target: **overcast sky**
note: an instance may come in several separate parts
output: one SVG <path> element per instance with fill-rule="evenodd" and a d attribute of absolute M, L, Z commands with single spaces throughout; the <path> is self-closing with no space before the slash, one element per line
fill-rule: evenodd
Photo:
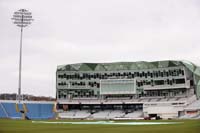
<path fill-rule="evenodd" d="M 13 24 L 11 20 L 13 13 L 22 8 L 28 9 L 32 14 L 34 19 L 33 23 L 24 30 L 23 43 L 23 60 L 22 83 L 22 93 L 37 95 L 51 96 L 55 96 L 56 76 L 56 69 L 57 65 L 66 64 L 86 62 L 105 62 L 128 61 L 140 61 L 173 60 L 188 60 L 200 65 L 200 0 L 0 0 L 0 93 L 16 93 L 18 86 L 18 72 L 19 50 L 20 29 Z"/>

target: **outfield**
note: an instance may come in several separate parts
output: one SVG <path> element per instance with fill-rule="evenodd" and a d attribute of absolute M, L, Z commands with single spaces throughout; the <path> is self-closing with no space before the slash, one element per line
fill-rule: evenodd
<path fill-rule="evenodd" d="M 94 124 L 90 123 L 94 121 L 82 121 L 58 120 L 40 121 L 24 120 L 16 120 L 0 119 L 0 133 L 135 133 L 187 133 L 200 133 L 200 120 L 162 120 L 158 121 L 154 120 L 150 121 L 118 121 L 115 123 L 133 122 L 131 123 L 138 122 L 178 122 L 178 124 L 150 125 L 114 125 L 98 124 L 98 122 Z M 89 124 L 82 124 L 80 123 L 85 122 Z M 70 124 L 72 123 L 76 123 L 77 124 Z M 63 123 L 58 123 L 61 122 Z"/>

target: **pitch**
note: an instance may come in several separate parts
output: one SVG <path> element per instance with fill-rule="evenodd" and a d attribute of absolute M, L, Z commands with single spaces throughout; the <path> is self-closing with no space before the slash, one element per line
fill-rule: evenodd
<path fill-rule="evenodd" d="M 0 119 L 0 133 L 11 133 L 15 132 L 16 133 L 67 133 L 65 132 L 72 133 L 135 133 L 187 133 L 199 133 L 200 129 L 200 120 L 163 120 L 157 121 L 159 120 L 144 121 L 140 120 L 134 121 L 114 121 L 115 124 L 116 123 L 136 123 L 134 122 L 144 123 L 148 122 L 157 123 L 173 123 L 175 124 L 171 124 L 141 125 L 122 125 L 118 124 L 114 125 L 108 124 L 92 124 L 93 122 L 98 123 L 100 121 L 96 121 L 66 120 L 53 120 L 43 121 L 44 123 L 40 123 L 41 121 L 34 121 L 34 122 L 30 120 L 29 121 L 25 120 L 18 120 Z M 62 124 L 67 122 L 70 123 L 76 123 L 78 122 L 79 124 Z M 88 124 L 80 124 L 83 123 L 83 122 L 90 123 Z M 106 122 L 110 123 L 108 121 L 103 121 L 104 123 Z"/>

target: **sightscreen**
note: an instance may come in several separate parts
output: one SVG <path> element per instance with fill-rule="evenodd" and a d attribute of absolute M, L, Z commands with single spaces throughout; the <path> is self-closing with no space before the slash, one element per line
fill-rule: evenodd
<path fill-rule="evenodd" d="M 133 80 L 127 79 L 110 79 L 106 80 L 101 80 L 100 85 L 100 93 L 101 95 L 112 94 L 135 94 L 136 92 L 135 80 L 131 79 Z"/>

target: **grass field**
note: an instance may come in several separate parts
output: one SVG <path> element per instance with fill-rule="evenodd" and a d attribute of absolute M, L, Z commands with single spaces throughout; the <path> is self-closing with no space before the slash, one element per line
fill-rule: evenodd
<path fill-rule="evenodd" d="M 91 124 L 87 125 L 77 124 L 50 124 L 34 123 L 33 124 L 31 120 L 16 120 L 0 119 L 0 133 L 200 133 L 200 120 L 167 120 L 155 121 L 157 120 L 149 121 L 116 121 L 119 122 L 184 122 L 180 124 L 160 125 L 105 125 Z M 44 121 L 47 122 L 70 122 L 70 120 L 50 120 L 48 121 Z M 72 121 L 75 122 L 79 122 L 77 121 Z"/>

